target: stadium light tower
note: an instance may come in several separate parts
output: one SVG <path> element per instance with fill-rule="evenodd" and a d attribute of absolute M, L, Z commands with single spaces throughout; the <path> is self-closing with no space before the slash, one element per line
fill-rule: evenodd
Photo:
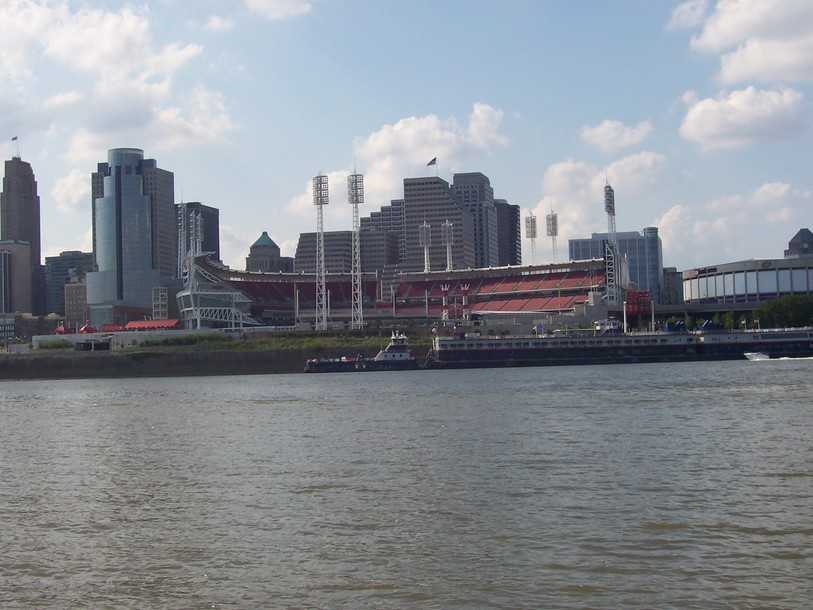
<path fill-rule="evenodd" d="M 353 213 L 352 254 L 352 308 L 351 329 L 363 329 L 363 318 L 362 293 L 360 249 L 360 227 L 358 205 L 364 202 L 364 186 L 363 175 L 355 173 L 348 176 L 347 180 L 348 186 L 348 203 L 352 205 Z"/>
<path fill-rule="evenodd" d="M 328 204 L 329 200 L 328 193 L 328 177 L 320 174 L 313 178 L 313 201 L 317 209 L 317 226 L 316 295 L 316 315 L 315 326 L 316 330 L 327 330 L 326 284 L 324 245 L 323 206 Z"/>
<path fill-rule="evenodd" d="M 453 223 L 447 219 L 441 228 L 442 230 L 442 241 L 446 248 L 446 271 L 451 271 L 453 268 L 452 256 L 453 236 Z"/>
<path fill-rule="evenodd" d="M 617 244 L 614 191 L 607 180 L 604 189 L 604 197 L 605 211 L 607 215 L 608 231 L 608 238 L 605 245 L 606 289 L 607 302 L 613 304 L 618 304 L 620 301 L 620 288 L 618 284 L 619 278 L 618 244 Z"/>
<path fill-rule="evenodd" d="M 558 215 L 551 209 L 550 213 L 546 215 L 547 236 L 551 238 L 552 244 L 552 262 L 557 263 L 557 248 L 558 226 Z"/>
<path fill-rule="evenodd" d="M 419 226 L 419 244 L 424 250 L 424 272 L 428 273 L 430 270 L 430 256 L 431 234 L 431 226 L 425 220 L 424 223 Z"/>
<path fill-rule="evenodd" d="M 535 264 L 535 242 L 537 235 L 537 226 L 536 217 L 532 212 L 525 219 L 525 226 L 526 238 L 530 240 L 531 244 L 531 256 L 532 264 Z"/>

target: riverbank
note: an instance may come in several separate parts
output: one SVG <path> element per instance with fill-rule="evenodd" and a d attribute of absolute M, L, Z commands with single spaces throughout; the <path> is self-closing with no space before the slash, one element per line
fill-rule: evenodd
<path fill-rule="evenodd" d="M 0 354 L 0 380 L 29 379 L 75 379 L 98 378 L 244 375 L 303 372 L 305 360 L 314 357 L 313 350 L 293 349 L 249 350 L 217 350 L 151 349 L 115 352 L 82 352 L 68 351 L 40 352 L 25 354 Z M 336 347 L 320 350 L 319 357 L 339 357 L 351 355 L 347 348 Z M 412 351 L 420 363 L 425 360 L 428 346 L 415 346 Z"/>

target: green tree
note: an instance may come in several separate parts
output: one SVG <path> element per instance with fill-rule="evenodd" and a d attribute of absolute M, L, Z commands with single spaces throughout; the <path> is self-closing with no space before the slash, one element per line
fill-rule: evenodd
<path fill-rule="evenodd" d="M 759 320 L 760 326 L 764 328 L 775 327 L 789 327 L 808 326 L 813 324 L 813 295 L 787 295 L 776 299 L 760 303 L 754 310 L 754 318 Z"/>

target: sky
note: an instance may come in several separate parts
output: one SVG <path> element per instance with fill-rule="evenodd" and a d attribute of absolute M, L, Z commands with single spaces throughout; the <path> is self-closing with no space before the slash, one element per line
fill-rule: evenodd
<path fill-rule="evenodd" d="M 567 240 L 607 231 L 602 188 L 608 180 L 615 190 L 617 231 L 637 231 L 655 225 L 663 238 L 663 265 L 681 270 L 753 258 L 780 258 L 798 229 L 813 226 L 813 113 L 813 0 L 442 0 L 144 0 L 139 2 L 44 0 L 0 0 L 0 156 L 6 160 L 19 153 L 35 170 L 41 202 L 43 257 L 69 250 L 91 251 L 90 176 L 111 148 L 136 147 L 175 175 L 176 201 L 198 201 L 220 209 L 221 259 L 232 268 L 244 269 L 250 245 L 266 230 L 285 256 L 294 256 L 299 234 L 317 229 L 310 181 L 317 173 L 329 176 L 330 202 L 323 212 L 326 232 L 353 227 L 345 177 L 355 171 L 366 176 L 362 217 L 403 196 L 403 178 L 438 175 L 451 183 L 455 172 L 481 172 L 490 178 L 495 195 L 538 217 L 539 232 L 533 251 L 523 232 L 523 261 L 552 262 L 552 240 L 545 235 L 545 214 L 558 213 L 557 261 L 567 259 Z"/>

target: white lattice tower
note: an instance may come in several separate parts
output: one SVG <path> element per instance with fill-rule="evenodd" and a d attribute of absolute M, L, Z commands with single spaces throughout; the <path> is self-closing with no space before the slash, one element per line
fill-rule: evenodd
<path fill-rule="evenodd" d="M 608 231 L 608 237 L 605 247 L 606 296 L 608 303 L 616 304 L 620 302 L 619 269 L 619 256 L 616 229 L 616 217 L 614 195 L 614 191 L 607 180 L 604 189 L 604 197 L 605 211 L 607 215 Z"/>
<path fill-rule="evenodd" d="M 185 277 L 185 272 L 187 268 L 188 247 L 187 246 L 188 241 L 187 222 L 187 207 L 185 203 L 179 205 L 177 217 L 178 223 L 178 277 L 184 278 L 184 286 L 187 282 L 189 276 Z"/>
<path fill-rule="evenodd" d="M 353 215 L 352 248 L 352 306 L 351 329 L 362 329 L 364 325 L 363 316 L 363 302 L 361 274 L 359 204 L 364 203 L 364 183 L 362 174 L 353 174 L 348 177 L 348 203 L 352 205 Z"/>
<path fill-rule="evenodd" d="M 449 292 L 451 285 L 449 284 L 441 284 L 440 288 L 442 296 L 442 320 L 446 322 L 449 318 Z"/>
<path fill-rule="evenodd" d="M 198 211 L 194 211 L 190 213 L 189 223 L 190 225 L 190 240 L 191 256 L 197 256 L 202 254 L 203 230 L 203 221 L 202 214 Z"/>
<path fill-rule="evenodd" d="M 558 215 L 552 210 L 546 217 L 547 236 L 551 238 L 552 242 L 552 262 L 557 263 L 557 248 L 558 226 Z"/>
<path fill-rule="evenodd" d="M 316 280 L 316 315 L 315 326 L 316 330 L 327 330 L 327 325 L 326 272 L 325 273 L 323 207 L 328 204 L 328 177 L 320 174 L 313 178 L 313 201 L 317 209 L 317 225 Z"/>
<path fill-rule="evenodd" d="M 431 229 L 431 227 L 425 220 L 424 223 L 419 226 L 419 244 L 424 250 L 424 272 L 428 273 L 431 267 L 430 262 Z"/>
<path fill-rule="evenodd" d="M 537 226 L 536 217 L 532 212 L 525 219 L 525 226 L 526 238 L 530 240 L 531 244 L 531 256 L 532 264 L 535 264 L 535 242 L 537 235 Z"/>
<path fill-rule="evenodd" d="M 452 254 L 453 240 L 453 223 L 447 219 L 441 228 L 442 230 L 442 240 L 446 250 L 446 271 L 451 271 L 453 268 Z"/>

